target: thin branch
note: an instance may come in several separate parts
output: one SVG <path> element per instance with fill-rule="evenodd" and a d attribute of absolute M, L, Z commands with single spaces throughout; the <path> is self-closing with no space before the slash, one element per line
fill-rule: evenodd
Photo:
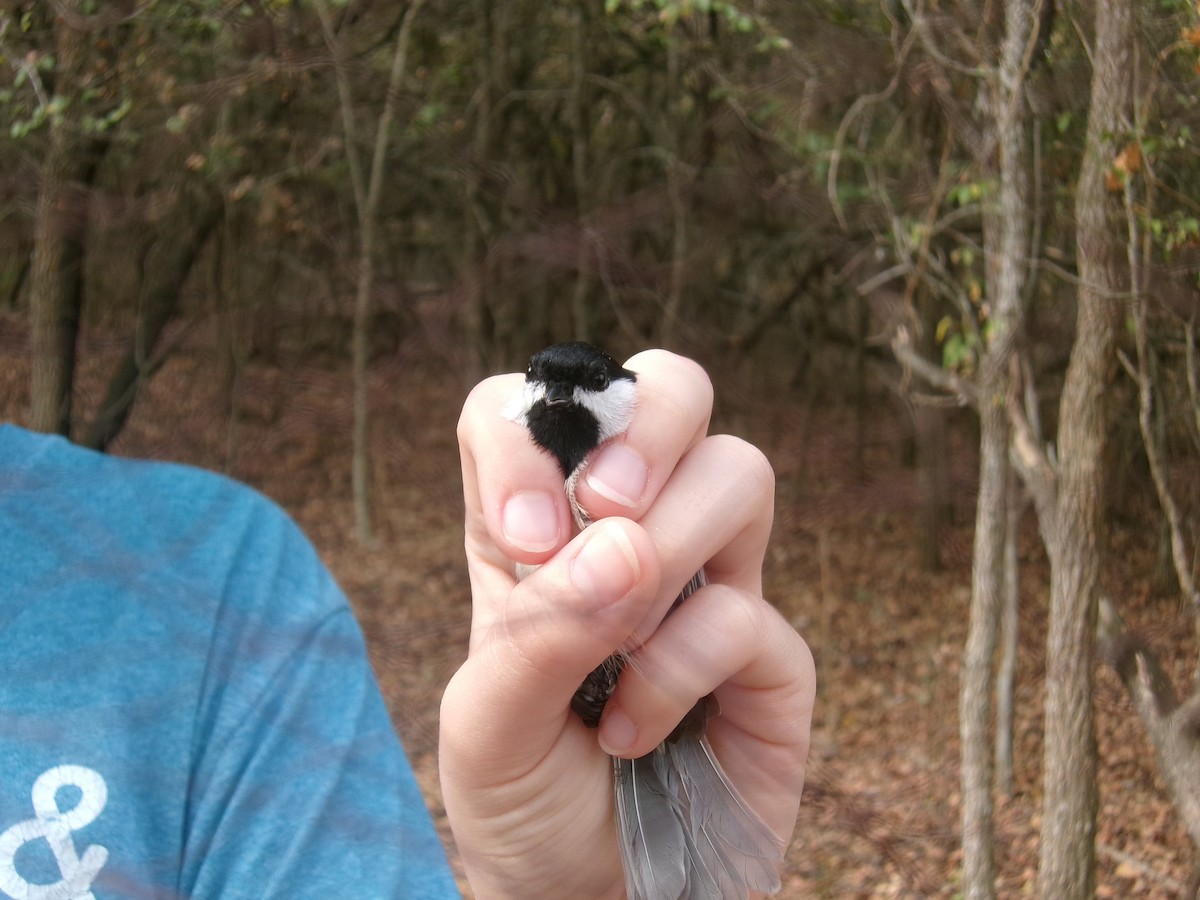
<path fill-rule="evenodd" d="M 351 89 L 342 51 L 342 42 L 335 34 L 327 0 L 316 0 L 315 4 L 326 41 L 335 59 L 335 72 L 342 112 L 343 127 L 359 226 L 359 262 L 355 295 L 352 357 L 354 377 L 353 420 L 352 490 L 357 534 L 364 543 L 371 539 L 368 457 L 369 430 L 367 377 L 368 335 L 371 307 L 370 299 L 374 275 L 374 254 L 377 212 L 383 192 L 384 170 L 393 121 L 406 68 L 411 30 L 425 0 L 412 0 L 405 12 L 396 39 L 383 106 L 376 125 L 368 179 L 364 184 Z"/>
<path fill-rule="evenodd" d="M 97 32 L 132 20 L 153 5 L 153 0 L 145 0 L 135 4 L 132 10 L 127 11 L 109 8 L 97 13 L 82 13 L 74 5 L 63 0 L 51 0 L 50 4 L 55 14 L 74 30 Z"/>
<path fill-rule="evenodd" d="M 938 168 L 939 175 L 931 195 L 922 232 L 920 246 L 917 251 L 916 265 L 906 281 L 904 301 L 906 307 L 910 306 L 930 258 L 930 247 L 939 211 L 948 192 L 951 176 L 949 162 L 953 145 L 953 138 L 947 134 Z"/>
<path fill-rule="evenodd" d="M 1028 362 L 1019 350 L 1010 358 L 1009 395 L 1005 404 L 1011 430 L 1010 459 L 1032 499 L 1044 532 L 1052 528 L 1056 515 L 1057 475 L 1056 458 L 1051 447 L 1043 444 L 1037 408 L 1037 398 Z"/>
<path fill-rule="evenodd" d="M 39 108 L 43 109 L 49 104 L 49 99 L 31 55 L 22 55 L 15 53 L 7 47 L 7 43 L 5 39 L 11 19 L 5 15 L 0 21 L 0 49 L 5 57 L 9 58 L 11 67 L 16 70 L 23 73 L 33 89 L 37 99 Z"/>
<path fill-rule="evenodd" d="M 1033 177 L 1032 204 L 1030 219 L 1030 236 L 1027 254 L 1028 264 L 1022 302 L 1023 309 L 1030 309 L 1036 292 L 1039 271 L 1038 260 L 1042 252 L 1043 228 L 1043 179 L 1041 121 L 1035 117 L 1032 123 L 1032 137 L 1033 157 L 1031 171 Z"/>
<path fill-rule="evenodd" d="M 1155 437 L 1153 426 L 1154 385 L 1151 370 L 1152 360 L 1147 333 L 1146 308 L 1147 303 L 1142 286 L 1143 272 L 1151 251 L 1149 235 L 1142 235 L 1134 199 L 1135 172 L 1128 172 L 1125 180 L 1123 196 L 1128 236 L 1126 245 L 1133 299 L 1133 320 L 1137 364 L 1135 369 L 1123 352 L 1118 355 L 1138 390 L 1138 420 L 1144 448 L 1161 509 L 1167 521 L 1173 562 L 1179 587 L 1192 612 L 1196 633 L 1200 636 L 1200 595 L 1193 575 L 1182 516 L 1171 490 L 1162 448 Z M 1200 685 L 1200 657 L 1193 676 Z M 1189 390 L 1192 386 L 1194 372 L 1189 364 Z M 1138 138 L 1141 133 L 1141 122 L 1139 109 Z M 1191 350 L 1190 330 L 1187 350 Z M 1145 204 L 1148 208 L 1152 201 L 1148 197 Z"/>
<path fill-rule="evenodd" d="M 954 373 L 933 364 L 914 349 L 908 329 L 902 325 L 897 330 L 891 341 L 891 348 L 897 359 L 907 370 L 915 374 L 931 386 L 957 397 L 962 405 L 970 405 L 978 410 L 980 403 L 980 398 L 976 386 L 971 382 L 961 378 Z"/>
<path fill-rule="evenodd" d="M 406 70 L 408 50 L 412 28 L 417 15 L 424 4 L 424 0 L 412 0 L 404 15 L 396 42 L 385 100 L 376 131 L 371 170 L 366 199 L 367 205 L 366 214 L 373 218 L 380 199 L 386 151 L 390 136 L 391 123 L 394 117 L 403 77 Z"/>
<path fill-rule="evenodd" d="M 913 269 L 909 262 L 901 262 L 877 273 L 863 282 L 854 286 L 854 288 L 860 296 L 869 296 L 876 290 L 886 283 L 906 275 Z"/>
<path fill-rule="evenodd" d="M 1031 11 L 1033 15 L 1033 22 L 1021 52 L 1021 58 L 1016 68 L 1009 74 L 1015 81 L 1005 91 L 1008 103 L 1002 114 L 1001 123 L 1010 123 L 1016 119 L 1016 106 L 1025 100 L 1024 81 L 1030 70 L 1033 54 L 1039 42 L 1042 19 L 1041 13 L 1043 4 L 1047 0 L 1036 0 Z M 1005 73 L 1003 66 L 1000 73 L 1003 78 Z"/>
<path fill-rule="evenodd" d="M 1195 334 L 1195 321 L 1194 316 L 1188 323 L 1185 330 L 1185 347 L 1188 391 L 1194 417 L 1197 435 L 1200 436 L 1200 378 L 1197 373 L 1197 356 Z"/>
<path fill-rule="evenodd" d="M 1139 401 L 1138 420 L 1151 475 L 1169 530 L 1172 558 L 1179 586 L 1196 619 L 1196 630 L 1200 633 L 1200 592 L 1192 575 L 1182 516 L 1171 491 L 1161 448 L 1154 436 L 1152 420 L 1153 406 L 1153 385 L 1149 370 L 1150 362 L 1145 320 L 1145 300 L 1135 304 L 1134 324 L 1137 359 L 1136 369 L 1123 352 L 1120 356 L 1122 363 L 1137 387 Z M 1198 661 L 1196 678 L 1200 678 L 1200 661 Z"/>
<path fill-rule="evenodd" d="M 871 105 L 885 101 L 893 94 L 900 83 L 906 58 L 911 49 L 916 37 L 915 31 L 910 31 L 902 45 L 896 59 L 895 72 L 891 80 L 883 90 L 857 98 L 839 124 L 830 156 L 830 161 L 827 179 L 827 191 L 835 217 L 842 228 L 849 230 L 836 189 L 842 149 L 850 126 L 863 110 Z"/>
<path fill-rule="evenodd" d="M 1097 851 L 1099 855 L 1107 857 L 1120 865 L 1136 871 L 1145 878 L 1158 882 L 1168 889 L 1182 896 L 1187 895 L 1187 886 L 1168 874 L 1160 871 L 1149 864 L 1130 854 L 1104 843 L 1097 843 Z"/>
<path fill-rule="evenodd" d="M 342 118 L 346 153 L 355 201 L 355 207 L 361 224 L 363 212 L 366 204 L 366 194 L 358 151 L 357 128 L 352 95 L 341 42 L 335 32 L 326 0 L 315 0 L 314 5 L 321 23 L 324 38 L 332 56 Z"/>
<path fill-rule="evenodd" d="M 901 0 L 903 5 L 913 24 L 913 31 L 920 33 L 923 47 L 934 60 L 946 68 L 964 75 L 975 78 L 986 76 L 988 70 L 984 67 L 967 65 L 945 55 L 933 40 L 929 32 L 929 17 L 921 10 L 915 8 L 909 0 Z"/>

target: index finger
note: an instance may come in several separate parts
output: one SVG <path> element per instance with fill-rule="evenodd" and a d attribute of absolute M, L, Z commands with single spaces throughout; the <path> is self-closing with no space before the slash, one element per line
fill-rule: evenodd
<path fill-rule="evenodd" d="M 654 502 L 682 457 L 706 435 L 712 411 L 713 391 L 711 382 L 703 368 L 691 359 L 663 350 L 648 350 L 631 357 L 624 366 L 637 374 L 638 399 L 633 419 L 626 432 L 595 452 L 585 463 L 582 475 L 577 484 L 577 498 L 593 519 L 616 515 L 640 520 Z"/>
<path fill-rule="evenodd" d="M 526 429 L 500 415 L 501 406 L 522 386 L 522 375 L 513 374 L 490 377 L 476 386 L 466 400 L 457 426 L 464 488 L 466 549 L 475 607 L 503 599 L 515 584 L 514 563 L 539 564 L 568 542 L 571 535 L 571 517 L 557 464 L 533 444 Z"/>

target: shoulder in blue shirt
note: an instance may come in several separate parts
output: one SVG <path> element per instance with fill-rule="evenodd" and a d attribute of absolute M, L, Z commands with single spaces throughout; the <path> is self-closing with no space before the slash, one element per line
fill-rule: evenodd
<path fill-rule="evenodd" d="M 249 489 L 214 474 L 176 465 L 118 459 L 0 424 L 0 822 L 0 896 L 96 897 L 284 897 L 457 898 L 444 855 L 367 663 L 362 636 L 343 596 L 299 530 L 276 506 Z"/>

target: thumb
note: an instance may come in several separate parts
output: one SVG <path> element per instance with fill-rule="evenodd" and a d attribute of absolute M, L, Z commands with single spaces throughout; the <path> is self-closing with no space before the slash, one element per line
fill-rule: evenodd
<path fill-rule="evenodd" d="M 634 521 L 610 517 L 594 524 L 513 589 L 480 641 L 473 640 L 474 651 L 448 684 L 442 703 L 442 742 L 487 742 L 489 758 L 502 770 L 509 764 L 524 765 L 557 739 L 568 722 L 570 698 L 586 676 L 633 633 L 657 594 L 659 575 L 657 556 L 650 538 Z"/>

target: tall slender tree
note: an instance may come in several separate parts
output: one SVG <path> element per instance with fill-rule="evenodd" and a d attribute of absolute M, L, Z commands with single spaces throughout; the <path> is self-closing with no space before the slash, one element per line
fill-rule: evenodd
<path fill-rule="evenodd" d="M 984 214 L 984 241 L 989 260 L 989 294 L 992 305 L 987 348 L 979 364 L 978 403 L 981 427 L 979 490 L 976 510 L 970 615 L 960 688 L 959 715 L 962 756 L 963 895 L 969 898 L 995 897 L 995 865 L 993 853 L 994 773 L 991 732 L 993 713 L 992 688 L 1005 581 L 1010 437 L 1005 407 L 1010 397 L 1010 370 L 1025 315 L 1022 306 L 1029 245 L 1028 161 L 1025 86 L 1031 48 L 1036 40 L 1042 0 L 1014 0 L 1005 6 L 1004 34 L 990 92 L 990 107 L 995 124 L 997 190 L 995 202 Z"/>
<path fill-rule="evenodd" d="M 369 403 L 367 377 L 369 334 L 379 208 L 382 195 L 385 163 L 401 86 L 406 71 L 409 45 L 413 24 L 425 0 L 411 0 L 396 35 L 384 102 L 377 121 L 370 159 L 369 174 L 364 182 L 359 153 L 353 96 L 341 46 L 326 0 L 318 0 L 316 5 L 326 40 L 335 58 L 346 150 L 351 172 L 359 235 L 358 269 L 356 283 L 352 351 L 354 379 L 353 422 L 352 487 L 356 527 L 360 541 L 368 541 L 372 534 L 370 503 L 369 436 Z"/>
<path fill-rule="evenodd" d="M 109 142 L 103 133 L 84 134 L 81 123 L 84 98 L 90 87 L 88 73 L 92 40 L 86 15 L 66 0 L 56 5 L 53 17 L 54 48 L 53 99 L 45 101 L 58 107 L 48 116 L 49 144 L 43 161 L 36 208 L 30 282 L 31 356 L 31 425 L 41 431 L 70 434 L 77 332 L 83 299 L 85 247 L 90 205 L 89 190 Z"/>
<path fill-rule="evenodd" d="M 1043 807 L 1038 892 L 1046 900 L 1085 898 L 1095 895 L 1095 829 L 1098 800 L 1092 676 L 1104 521 L 1104 454 L 1108 407 L 1106 390 L 1115 366 L 1118 326 L 1128 291 L 1128 271 L 1125 264 L 1120 195 L 1107 191 L 1107 179 L 1121 139 L 1129 136 L 1136 7 L 1134 0 L 1109 0 L 1095 5 L 1095 34 L 1091 55 L 1093 70 L 1085 148 L 1076 191 L 1075 218 L 1079 279 L 1076 332 L 1060 402 L 1057 467 L 1033 466 L 1035 502 L 1051 565 L 1051 589 L 1047 644 Z M 1053 479 L 1037 476 L 1053 471 Z"/>
<path fill-rule="evenodd" d="M 975 326 L 981 345 L 975 377 L 968 382 L 933 366 L 918 355 L 904 331 L 892 345 L 899 358 L 933 384 L 956 393 L 972 403 L 980 418 L 979 485 L 976 506 L 968 628 L 959 693 L 959 726 L 961 745 L 963 896 L 988 900 L 995 896 L 993 690 L 996 654 L 1004 599 L 1011 437 L 1007 407 L 1011 400 L 1011 374 L 1023 328 L 1025 288 L 1030 250 L 1029 164 L 1026 86 L 1031 60 L 1044 20 L 1042 13 L 1046 0 L 1013 0 L 1006 5 L 999 41 L 979 48 L 988 115 L 980 122 L 970 123 L 960 111 L 951 109 L 947 119 L 974 157 L 978 170 L 989 175 L 997 188 L 981 210 L 989 311 L 985 323 Z M 934 59 L 945 59 L 936 44 L 936 30 L 923 12 L 913 17 L 912 30 Z M 929 254 L 928 229 L 917 267 L 924 266 Z"/>

